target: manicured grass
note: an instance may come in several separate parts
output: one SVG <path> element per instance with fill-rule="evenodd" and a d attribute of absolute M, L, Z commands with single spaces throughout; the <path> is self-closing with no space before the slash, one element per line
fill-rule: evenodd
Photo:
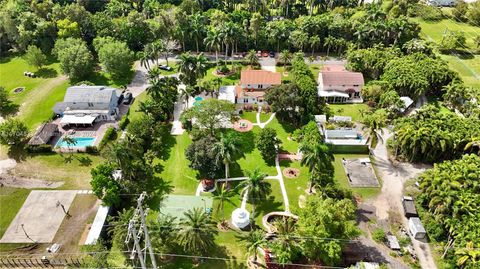
<path fill-rule="evenodd" d="M 467 55 L 471 58 L 460 58 L 454 55 L 441 55 L 442 59 L 446 60 L 451 68 L 459 73 L 463 80 L 464 80 L 465 84 L 471 87 L 480 87 L 480 55 L 475 55 L 474 57 L 471 55 Z"/>
<path fill-rule="evenodd" d="M 30 190 L 26 189 L 15 188 L 5 187 L 1 187 L 0 190 L 0 238 L 1 238 L 12 221 L 22 206 L 30 192 Z M 0 243 L 0 248 L 2 245 Z"/>
<path fill-rule="evenodd" d="M 381 190 L 380 186 L 379 188 L 354 188 L 350 187 L 342 162 L 342 158 L 348 159 L 353 158 L 360 158 L 369 157 L 368 155 L 360 154 L 335 154 L 334 169 L 335 169 L 334 176 L 336 181 L 344 188 L 352 190 L 353 193 L 358 195 L 362 197 L 363 199 L 367 199 L 375 196 L 379 194 Z M 381 185 L 381 179 L 377 177 Z"/>
<path fill-rule="evenodd" d="M 245 112 L 245 110 L 241 116 L 241 118 L 248 120 L 253 123 L 256 123 L 256 112 Z"/>
<path fill-rule="evenodd" d="M 442 41 L 443 36 L 446 31 L 460 31 L 465 33 L 466 41 L 466 46 L 471 50 L 476 48 L 474 41 L 474 37 L 476 37 L 480 31 L 480 27 L 477 27 L 470 24 L 459 22 L 449 19 L 444 19 L 440 21 L 431 22 L 425 21 L 419 18 L 412 18 L 412 20 L 420 24 L 421 30 L 421 34 L 425 36 L 426 38 L 431 40 L 438 44 Z"/>
<path fill-rule="evenodd" d="M 168 160 L 158 162 L 165 168 L 160 174 L 163 179 L 170 182 L 172 186 L 174 186 L 173 194 L 186 194 L 191 195 L 195 194 L 196 189 L 199 183 L 197 176 L 199 174 L 188 166 L 189 162 L 185 156 L 185 151 L 191 141 L 187 132 L 179 136 L 174 136 L 175 141 L 173 146 L 170 151 Z"/>
<path fill-rule="evenodd" d="M 141 94 L 136 97 L 135 98 L 132 105 L 130 106 L 128 116 L 130 121 L 131 121 L 140 117 L 144 114 L 143 113 L 139 111 L 140 103 L 146 101 L 148 98 L 147 92 L 142 92 Z"/>
<path fill-rule="evenodd" d="M 62 154 L 53 153 L 49 154 L 34 154 L 27 156 L 25 160 L 17 164 L 15 168 L 15 174 L 19 176 L 29 177 L 51 181 L 63 181 L 64 183 L 59 189 L 91 189 L 90 182 L 91 176 L 89 171 L 103 160 L 102 156 L 79 153 L 74 153 L 72 158 L 71 154 Z M 71 161 L 67 160 L 71 157 Z"/>
<path fill-rule="evenodd" d="M 288 152 L 292 153 L 296 153 L 298 149 L 298 144 L 296 141 L 290 140 L 287 138 L 292 134 L 295 129 L 295 128 L 287 123 L 282 122 L 282 123 L 275 117 L 266 127 L 272 128 L 276 130 L 277 134 L 277 136 L 282 142 L 281 149 Z"/>
<path fill-rule="evenodd" d="M 34 129 L 38 125 L 43 122 L 47 121 L 52 118 L 53 114 L 52 108 L 54 107 L 55 103 L 60 102 L 63 100 L 67 87 L 70 86 L 69 82 L 65 80 L 64 82 L 53 88 L 51 88 L 41 92 L 34 96 L 30 96 L 28 104 L 24 106 L 21 110 L 20 117 L 27 125 L 30 129 Z"/>
<path fill-rule="evenodd" d="M 221 85 L 235 85 L 239 82 L 240 78 L 240 73 L 238 72 L 225 77 L 221 77 L 214 75 L 214 71 L 216 70 L 216 66 L 213 66 L 207 70 L 205 77 L 202 79 L 206 81 L 210 80 L 214 80 L 216 78 L 220 78 L 221 80 Z M 227 66 L 231 69 L 233 67 L 230 65 Z M 242 66 L 242 69 L 247 68 L 244 66 Z"/>
<path fill-rule="evenodd" d="M 49 57 L 50 63 L 44 67 L 41 72 L 36 72 L 38 71 L 35 67 L 31 66 L 20 56 L 13 56 L 0 59 L 0 86 L 2 86 L 11 93 L 11 98 L 15 103 L 20 104 L 24 102 L 29 92 L 44 83 L 59 75 L 60 73 L 59 64 L 53 61 L 53 57 Z M 26 71 L 36 73 L 38 76 L 34 78 L 27 77 L 22 74 Z M 18 87 L 26 87 L 21 93 L 13 93 L 13 90 Z"/>
<path fill-rule="evenodd" d="M 267 113 L 264 112 L 260 113 L 260 121 L 263 123 L 267 121 L 268 121 L 268 120 L 270 117 L 272 113 Z"/>
<path fill-rule="evenodd" d="M 318 78 L 318 75 L 320 72 L 323 66 L 322 64 L 309 64 L 309 67 L 311 71 L 313 74 L 315 80 L 319 79 Z"/>
<path fill-rule="evenodd" d="M 299 208 L 299 196 L 305 196 L 308 194 L 304 191 L 307 190 L 309 186 L 309 172 L 307 167 L 301 165 L 299 161 L 285 161 L 280 162 L 282 173 L 284 168 L 295 168 L 300 170 L 299 176 L 295 178 L 288 178 L 284 176 L 284 182 L 289 200 L 290 206 L 290 210 L 294 212 Z"/>
<path fill-rule="evenodd" d="M 178 64 L 176 62 L 170 61 L 169 62 L 168 66 L 172 67 L 172 70 L 170 71 L 164 70 L 160 70 L 161 74 L 164 75 L 170 75 L 178 73 Z M 165 65 L 166 65 L 166 61 L 161 61 L 158 63 Z"/>
<path fill-rule="evenodd" d="M 330 109 L 333 115 L 344 116 L 351 116 L 353 121 L 361 121 L 362 117 L 359 111 L 361 110 L 368 111 L 369 107 L 365 104 L 329 104 L 328 106 Z"/>

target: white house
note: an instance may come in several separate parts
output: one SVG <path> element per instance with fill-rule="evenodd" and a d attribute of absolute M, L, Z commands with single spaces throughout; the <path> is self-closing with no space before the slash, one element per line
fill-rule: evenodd
<path fill-rule="evenodd" d="M 319 83 L 318 92 L 319 97 L 325 98 L 327 103 L 359 103 L 363 102 L 361 95 L 361 90 L 364 85 L 364 79 L 362 73 L 346 71 L 343 65 L 325 65 L 321 72 L 319 73 L 318 82 Z"/>
<path fill-rule="evenodd" d="M 116 120 L 119 115 L 118 104 L 119 94 L 117 89 L 104 86 L 72 86 L 67 89 L 63 102 L 57 103 L 54 107 L 54 112 L 59 115 L 62 116 L 61 123 L 67 125 L 91 125 L 95 122 Z"/>
<path fill-rule="evenodd" d="M 236 88 L 236 104 L 263 104 L 264 100 L 265 90 L 272 86 L 279 85 L 281 84 L 281 74 L 276 72 L 272 72 L 264 70 L 242 70 L 241 73 L 240 83 Z"/>

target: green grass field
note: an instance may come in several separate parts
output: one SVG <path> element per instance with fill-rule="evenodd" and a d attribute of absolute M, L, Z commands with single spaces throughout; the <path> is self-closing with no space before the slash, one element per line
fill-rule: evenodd
<path fill-rule="evenodd" d="M 363 104 L 329 104 L 328 106 L 333 114 L 335 115 L 344 116 L 351 116 L 353 121 L 361 121 L 362 119 L 361 115 L 358 110 L 362 110 L 366 111 L 370 108 L 367 105 L 362 103 Z"/>
<path fill-rule="evenodd" d="M 446 31 L 460 31 L 465 33 L 466 43 L 465 54 L 462 56 L 455 54 L 441 54 L 442 59 L 446 60 L 451 68 L 459 73 L 466 85 L 473 87 L 480 87 L 480 59 L 479 50 L 474 43 L 474 38 L 480 34 L 480 27 L 477 27 L 470 24 L 458 22 L 450 19 L 445 19 L 438 22 L 427 22 L 417 18 L 411 20 L 418 22 L 422 30 L 421 34 L 426 40 L 430 40 L 437 44 L 441 42 L 443 36 Z"/>

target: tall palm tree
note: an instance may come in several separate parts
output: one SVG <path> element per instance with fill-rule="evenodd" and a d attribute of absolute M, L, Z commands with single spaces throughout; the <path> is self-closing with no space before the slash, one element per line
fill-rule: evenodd
<path fill-rule="evenodd" d="M 148 70 L 150 70 L 150 62 L 149 64 L 150 57 L 145 51 L 141 51 L 143 52 L 140 52 L 140 62 L 141 66 L 145 67 Z"/>
<path fill-rule="evenodd" d="M 253 212 L 255 212 L 256 203 L 261 200 L 264 200 L 272 191 L 270 182 L 265 181 L 266 174 L 262 173 L 258 168 L 251 171 L 247 172 L 248 179 L 241 182 L 236 188 L 242 189 L 241 195 L 244 196 L 246 193 L 248 201 L 252 204 Z"/>
<path fill-rule="evenodd" d="M 334 159 L 333 155 L 329 147 L 322 141 L 319 141 L 312 145 L 308 144 L 303 144 L 300 146 L 300 150 L 303 154 L 301 162 L 302 165 L 306 165 L 311 173 L 310 180 L 309 193 L 312 193 L 314 185 L 320 185 L 328 183 L 329 176 L 333 174 L 333 167 L 332 162 Z"/>
<path fill-rule="evenodd" d="M 325 38 L 324 42 L 324 46 L 327 47 L 326 55 L 328 58 L 329 54 L 331 47 L 335 45 L 336 43 L 336 39 L 334 37 L 330 36 L 329 36 Z"/>
<path fill-rule="evenodd" d="M 208 63 L 208 59 L 201 53 L 197 55 L 193 55 L 187 52 L 182 54 L 179 56 L 178 69 L 180 73 L 180 80 L 185 84 L 192 87 L 196 85 L 198 79 L 202 78 L 206 74 Z"/>
<path fill-rule="evenodd" d="M 225 221 L 225 214 L 224 209 L 225 203 L 229 203 L 233 205 L 234 205 L 231 199 L 235 193 L 232 189 L 228 189 L 227 187 L 227 183 L 222 183 L 220 188 L 215 191 L 213 199 L 218 201 L 217 210 L 217 212 L 220 212 L 221 216 L 221 224 L 224 225 Z"/>
<path fill-rule="evenodd" d="M 245 242 L 245 246 L 249 255 L 253 255 L 254 259 L 253 258 L 253 263 L 257 264 L 258 252 L 258 248 L 266 245 L 268 241 L 267 240 L 264 231 L 260 229 L 256 229 L 251 231 L 245 235 L 239 236 L 239 239 Z"/>
<path fill-rule="evenodd" d="M 380 140 L 383 144 L 383 140 L 382 136 L 383 132 L 382 128 L 386 126 L 386 120 L 385 115 L 378 113 L 371 113 L 364 118 L 364 124 L 363 130 L 366 130 L 367 137 L 367 143 L 370 143 L 370 148 L 374 149 Z"/>
<path fill-rule="evenodd" d="M 259 63 L 259 59 L 254 50 L 250 50 L 247 54 L 245 58 L 250 66 L 251 64 L 252 68 L 253 66 L 257 66 Z"/>
<path fill-rule="evenodd" d="M 217 69 L 219 64 L 218 57 L 218 53 L 221 49 L 222 41 L 222 36 L 220 32 L 216 29 L 214 28 L 207 32 L 207 36 L 204 40 L 205 44 L 208 48 L 212 49 L 215 51 L 216 63 Z"/>
<path fill-rule="evenodd" d="M 320 39 L 318 35 L 314 35 L 309 38 L 309 42 L 311 49 L 312 47 L 312 51 L 311 55 L 313 56 L 316 46 L 317 48 L 320 44 Z"/>
<path fill-rule="evenodd" d="M 190 33 L 195 40 L 196 46 L 196 52 L 199 53 L 199 41 L 204 34 L 205 30 L 205 19 L 203 15 L 199 13 L 196 13 L 190 17 L 190 28 L 191 32 Z"/>
<path fill-rule="evenodd" d="M 226 135 L 222 134 L 219 141 L 213 145 L 213 149 L 216 153 L 217 157 L 217 163 L 222 163 L 225 167 L 225 178 L 227 179 L 229 176 L 229 166 L 233 161 L 235 155 L 241 152 L 239 148 L 240 144 L 236 136 L 232 135 L 235 133 L 230 133 L 230 135 Z"/>
<path fill-rule="evenodd" d="M 149 69 L 147 73 L 147 77 L 150 81 L 151 84 L 152 80 L 156 80 L 159 79 L 161 75 L 161 70 L 157 67 L 159 66 L 154 66 L 153 68 Z"/>
<path fill-rule="evenodd" d="M 280 53 L 279 58 L 279 62 L 280 60 L 283 64 L 284 68 L 284 73 L 286 70 L 286 65 L 290 63 L 292 59 L 292 53 L 288 50 L 284 50 Z"/>
<path fill-rule="evenodd" d="M 215 238 L 216 230 L 210 218 L 202 208 L 194 208 L 184 213 L 184 217 L 181 219 L 180 226 L 180 230 L 178 236 L 178 242 L 186 252 L 196 255 L 205 255 L 215 244 Z"/>

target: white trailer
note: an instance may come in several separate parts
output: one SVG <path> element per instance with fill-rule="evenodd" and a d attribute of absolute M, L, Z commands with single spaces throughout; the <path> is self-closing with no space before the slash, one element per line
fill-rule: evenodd
<path fill-rule="evenodd" d="M 423 226 L 420 219 L 417 217 L 411 217 L 413 218 L 409 218 L 408 224 L 410 232 L 415 239 L 424 239 L 426 236 L 426 231 Z"/>

